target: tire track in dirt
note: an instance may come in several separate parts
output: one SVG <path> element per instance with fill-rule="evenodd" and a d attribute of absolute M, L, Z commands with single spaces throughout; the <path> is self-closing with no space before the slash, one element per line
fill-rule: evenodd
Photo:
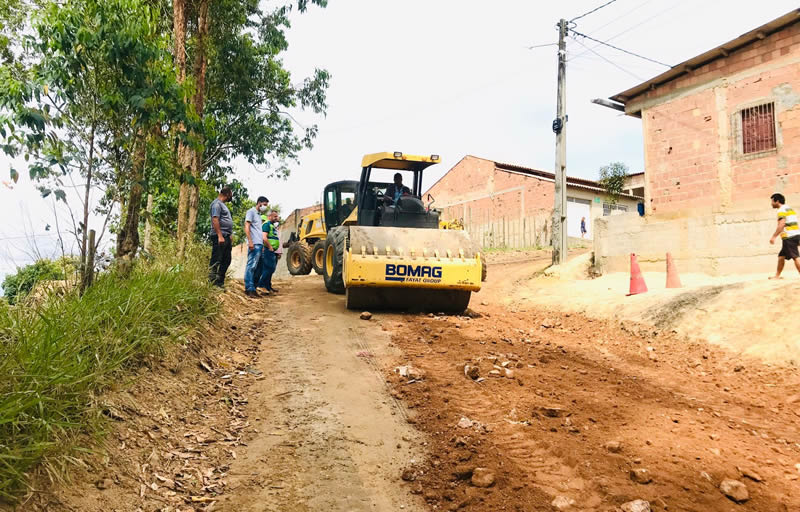
<path fill-rule="evenodd" d="M 281 322 L 274 325 L 262 343 L 262 356 L 256 366 L 266 377 L 262 384 L 253 390 L 252 406 L 259 416 L 255 426 L 259 432 L 249 445 L 247 453 L 231 466 L 233 492 L 227 501 L 221 503 L 223 510 L 299 512 L 334 511 L 421 510 L 420 505 L 399 483 L 400 471 L 412 460 L 418 459 L 419 436 L 407 423 L 404 411 L 389 396 L 383 376 L 386 369 L 382 362 L 390 351 L 388 335 L 382 332 L 377 324 L 359 320 L 357 314 L 345 311 L 342 297 L 326 294 L 320 278 L 309 276 L 281 284 L 281 295 L 263 301 L 272 313 L 280 313 Z M 272 322 L 269 312 L 263 316 L 265 322 Z"/>

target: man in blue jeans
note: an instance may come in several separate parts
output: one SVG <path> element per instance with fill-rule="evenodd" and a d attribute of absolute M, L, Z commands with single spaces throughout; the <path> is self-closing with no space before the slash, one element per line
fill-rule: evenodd
<path fill-rule="evenodd" d="M 263 244 L 265 237 L 262 230 L 262 221 L 260 215 L 268 210 L 269 201 L 266 197 L 260 196 L 257 200 L 256 206 L 247 211 L 245 219 L 245 227 L 244 231 L 248 241 L 248 251 L 247 262 L 244 275 L 245 287 L 245 294 L 249 297 L 256 298 L 261 296 L 256 290 L 257 268 L 261 260 Z"/>
<path fill-rule="evenodd" d="M 256 287 L 266 290 L 262 294 L 269 295 L 278 291 L 272 287 L 272 277 L 277 267 L 277 252 L 280 244 L 276 226 L 278 222 L 278 211 L 272 210 L 268 217 L 261 218 L 263 222 L 262 227 L 265 237 L 264 246 L 262 251 L 261 274 Z"/>

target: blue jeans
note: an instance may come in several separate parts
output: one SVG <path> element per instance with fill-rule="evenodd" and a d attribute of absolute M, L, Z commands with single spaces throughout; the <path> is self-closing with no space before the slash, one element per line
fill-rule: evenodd
<path fill-rule="evenodd" d="M 247 262 L 244 275 L 245 287 L 246 291 L 255 291 L 256 280 L 258 276 L 257 270 L 260 264 L 262 249 L 262 245 L 254 245 L 253 249 L 248 249 Z"/>
<path fill-rule="evenodd" d="M 258 283 L 258 287 L 267 289 L 268 290 L 272 290 L 272 276 L 276 269 L 277 265 L 277 257 L 275 252 L 264 249 L 262 256 L 262 263 L 261 274 Z"/>

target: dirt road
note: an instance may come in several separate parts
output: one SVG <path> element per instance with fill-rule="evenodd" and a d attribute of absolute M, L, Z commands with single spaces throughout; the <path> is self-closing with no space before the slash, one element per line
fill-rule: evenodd
<path fill-rule="evenodd" d="M 531 308 L 522 304 L 494 305 L 508 295 L 508 286 L 536 271 L 534 263 L 492 266 L 497 282 L 476 306 L 472 317 L 409 316 L 387 321 L 405 361 L 411 361 L 425 373 L 426 381 L 410 384 L 395 380 L 402 397 L 420 411 L 417 426 L 432 438 L 428 463 L 420 467 L 422 486 L 431 505 L 450 510 L 555 510 L 558 503 L 566 510 L 610 510 L 638 499 L 647 500 L 652 510 L 711 511 L 800 511 L 800 394 L 797 368 L 745 362 L 717 347 L 687 341 L 671 334 Z M 497 482 L 487 490 L 469 483 L 468 473 L 477 466 L 494 471 Z M 719 486 L 727 479 L 738 481 L 747 489 L 739 504 L 722 493 Z M 465 375 L 465 365 L 477 368 L 476 380 Z"/>
<path fill-rule="evenodd" d="M 390 337 L 374 323 L 360 320 L 358 314 L 344 311 L 343 297 L 327 294 L 319 276 L 306 276 L 284 284 L 279 296 L 270 300 L 268 313 L 265 317 L 268 333 L 262 344 L 262 355 L 256 366 L 268 377 L 250 390 L 250 403 L 259 435 L 250 442 L 245 455 L 231 466 L 231 492 L 219 504 L 222 509 L 234 511 L 347 511 L 422 510 L 416 498 L 399 484 L 401 469 L 416 460 L 421 462 L 420 437 L 408 422 L 404 406 L 390 396 L 384 378 L 386 370 L 381 361 L 399 356 L 390 346 Z"/>
<path fill-rule="evenodd" d="M 255 301 L 244 298 L 238 285 L 224 296 L 224 319 L 164 361 L 143 369 L 135 383 L 103 397 L 114 424 L 103 454 L 84 461 L 72 484 L 35 494 L 20 510 L 153 512 L 224 511 L 391 511 L 398 510 L 535 511 L 614 511 L 639 498 L 656 511 L 800 511 L 800 378 L 796 368 L 743 360 L 721 348 L 631 324 L 612 323 L 509 301 L 510 291 L 548 264 L 546 255 L 524 262 L 494 263 L 486 288 L 474 297 L 469 316 L 410 315 L 377 313 L 368 321 L 344 309 L 343 297 L 327 294 L 317 275 L 281 281 L 279 296 Z M 394 369 L 402 366 L 411 373 L 401 377 Z"/>

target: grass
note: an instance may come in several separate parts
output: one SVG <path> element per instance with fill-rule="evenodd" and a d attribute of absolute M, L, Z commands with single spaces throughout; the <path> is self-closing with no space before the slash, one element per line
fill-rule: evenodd
<path fill-rule="evenodd" d="M 105 421 L 97 397 L 116 379 L 140 365 L 145 358 L 162 354 L 169 345 L 184 337 L 198 324 L 199 319 L 214 316 L 218 307 L 215 292 L 207 283 L 207 258 L 202 248 L 193 248 L 185 262 L 179 265 L 174 260 L 175 249 L 165 243 L 150 262 L 140 261 L 129 277 L 124 279 L 111 272 L 100 275 L 94 286 L 80 298 L 74 291 L 63 296 L 52 295 L 40 301 L 11 306 L 0 302 L 0 447 L 0 500 L 12 502 L 27 491 L 31 472 L 42 464 L 49 473 L 60 475 L 76 454 L 89 448 L 80 444 L 79 440 L 102 433 Z"/>

